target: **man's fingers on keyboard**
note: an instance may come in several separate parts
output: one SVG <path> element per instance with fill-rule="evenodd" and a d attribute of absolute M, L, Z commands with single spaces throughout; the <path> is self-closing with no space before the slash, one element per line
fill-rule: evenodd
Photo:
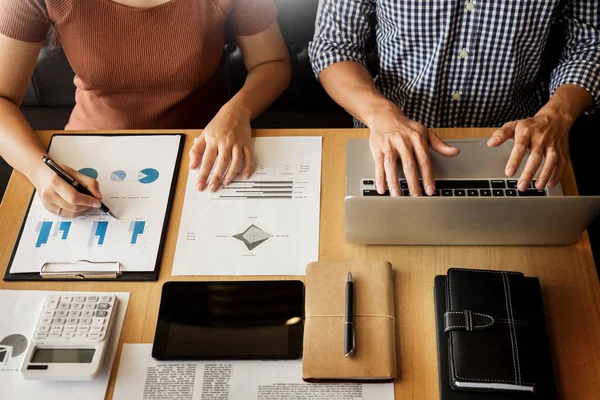
<path fill-rule="evenodd" d="M 421 192 L 418 175 L 417 166 L 414 157 L 414 153 L 412 147 L 408 144 L 404 142 L 400 142 L 398 146 L 404 174 L 406 178 L 409 191 L 412 196 L 420 196 Z"/>
<path fill-rule="evenodd" d="M 557 166 L 560 158 L 557 150 L 553 147 L 548 147 L 546 150 L 545 157 L 542 168 L 541 172 L 538 177 L 534 186 L 538 189 L 543 189 L 546 185 L 547 181 L 548 182 L 553 171 Z"/>
<path fill-rule="evenodd" d="M 517 121 L 512 121 L 505 124 L 499 129 L 495 131 L 492 135 L 492 137 L 488 140 L 487 145 L 490 147 L 496 147 L 502 144 L 507 140 L 514 137 L 514 132 Z"/>
<path fill-rule="evenodd" d="M 429 155 L 427 151 L 427 142 L 424 142 L 413 144 L 416 158 L 423 180 L 423 185 L 426 194 L 430 196 L 435 193 L 435 183 L 431 161 Z"/>
<path fill-rule="evenodd" d="M 565 156 L 561 152 L 559 156 L 559 160 L 557 166 L 554 170 L 550 178 L 549 185 L 550 187 L 554 188 L 559 182 L 561 178 L 566 165 L 567 160 L 566 160 Z"/>
<path fill-rule="evenodd" d="M 526 165 L 517 185 L 518 189 L 523 193 L 528 187 L 536 172 L 539 168 L 543 161 L 543 157 L 540 149 L 536 148 L 531 150 L 531 152 L 526 163 Z"/>
<path fill-rule="evenodd" d="M 512 177 L 515 173 L 521 164 L 522 160 L 528 149 L 530 144 L 530 137 L 529 132 L 527 128 L 524 128 L 521 133 L 515 136 L 514 145 L 507 163 L 505 172 L 508 177 Z"/>
<path fill-rule="evenodd" d="M 386 190 L 386 178 L 384 166 L 384 158 L 383 153 L 379 152 L 375 159 L 375 181 L 377 192 L 380 194 L 384 194 Z"/>
<path fill-rule="evenodd" d="M 384 164 L 385 174 L 387 179 L 387 183 L 391 196 L 400 196 L 400 191 L 398 178 L 397 173 L 397 159 L 396 152 L 390 149 L 384 156 Z"/>

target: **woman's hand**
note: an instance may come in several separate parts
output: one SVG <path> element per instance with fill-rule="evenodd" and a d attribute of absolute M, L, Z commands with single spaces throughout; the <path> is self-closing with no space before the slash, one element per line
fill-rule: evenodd
<path fill-rule="evenodd" d="M 68 218 L 74 218 L 83 212 L 91 208 L 100 208 L 102 196 L 99 190 L 99 185 L 97 181 L 74 170 L 64 165 L 60 166 L 81 184 L 85 186 L 95 197 L 87 196 L 79 192 L 46 166 L 42 164 L 35 173 L 35 177 L 32 181 L 42 202 L 46 210 L 61 217 Z"/>
<path fill-rule="evenodd" d="M 253 168 L 251 141 L 250 112 L 244 108 L 226 104 L 206 127 L 200 136 L 196 138 L 189 154 L 190 158 L 189 168 L 193 169 L 200 165 L 197 187 L 201 192 L 208 186 L 210 191 L 217 191 L 222 184 L 227 185 L 235 178 L 243 162 L 246 162 L 242 174 L 244 179 L 249 178 Z"/>

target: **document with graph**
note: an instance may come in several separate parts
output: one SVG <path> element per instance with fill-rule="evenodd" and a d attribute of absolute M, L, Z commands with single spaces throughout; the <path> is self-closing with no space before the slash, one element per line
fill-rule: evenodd
<path fill-rule="evenodd" d="M 247 181 L 238 176 L 228 185 L 213 193 L 208 191 L 200 192 L 196 189 L 198 170 L 190 171 L 180 226 L 172 275 L 304 275 L 307 263 L 318 260 L 322 137 L 270 137 L 253 139 L 254 173 Z"/>
<path fill-rule="evenodd" d="M 183 139 L 183 135 L 55 135 L 52 139 L 48 155 L 58 163 L 65 164 L 83 174 L 98 180 L 104 203 L 119 219 L 113 218 L 97 209 L 90 210 L 74 219 L 66 219 L 46 210 L 38 195 L 34 194 L 11 261 L 9 274 L 39 273 L 45 263 L 50 268 L 66 269 L 70 267 L 84 271 L 98 269 L 119 262 L 122 273 L 155 271 L 168 215 Z M 85 263 L 69 264 L 80 260 L 90 261 Z"/>

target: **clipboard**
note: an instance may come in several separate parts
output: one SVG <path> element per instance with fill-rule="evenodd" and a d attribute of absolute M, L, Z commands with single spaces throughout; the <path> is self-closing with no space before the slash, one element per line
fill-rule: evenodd
<path fill-rule="evenodd" d="M 111 134 L 54 134 L 51 139 L 47 151 L 51 147 L 53 139 L 58 136 L 81 137 L 143 137 L 174 136 L 179 137 L 176 159 L 170 186 L 168 199 L 164 217 L 154 269 L 150 271 L 123 271 L 121 262 L 117 260 L 65 260 L 44 262 L 39 268 L 39 272 L 23 273 L 10 273 L 11 267 L 14 261 L 33 202 L 37 194 L 35 188 L 30 200 L 25 215 L 3 278 L 4 281 L 36 281 L 41 280 L 64 281 L 90 280 L 97 281 L 154 281 L 158 280 L 165 238 L 167 232 L 172 206 L 186 134 L 158 133 L 154 134 L 134 133 L 129 134 L 117 133 Z M 56 267 L 66 267 L 61 269 Z"/>

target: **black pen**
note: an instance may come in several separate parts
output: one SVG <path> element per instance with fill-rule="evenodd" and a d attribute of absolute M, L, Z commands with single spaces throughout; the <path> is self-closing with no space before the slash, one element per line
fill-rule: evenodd
<path fill-rule="evenodd" d="M 86 187 L 78 182 L 58 164 L 48 157 L 43 155 L 42 161 L 51 169 L 61 178 L 75 189 L 80 193 L 89 196 L 94 197 L 89 191 Z M 116 219 L 117 218 L 109 209 L 106 205 L 101 202 L 100 210 Z"/>
<path fill-rule="evenodd" d="M 346 285 L 345 311 L 344 338 L 344 357 L 350 357 L 355 351 L 356 342 L 355 331 L 353 320 L 354 312 L 354 290 L 351 272 L 348 272 L 348 275 Z"/>

